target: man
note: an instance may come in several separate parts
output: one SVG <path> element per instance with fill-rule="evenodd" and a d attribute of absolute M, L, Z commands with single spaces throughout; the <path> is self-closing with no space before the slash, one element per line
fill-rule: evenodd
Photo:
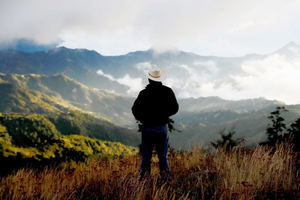
<path fill-rule="evenodd" d="M 175 96 L 171 88 L 163 85 L 162 82 L 165 78 L 165 72 L 157 66 L 152 66 L 152 69 L 146 72 L 146 76 L 148 77 L 149 83 L 139 94 L 132 107 L 132 112 L 135 118 L 142 124 L 141 129 L 142 135 L 141 144 L 142 162 L 140 172 L 140 179 L 143 179 L 146 175 L 150 175 L 151 170 L 151 166 L 152 152 L 155 146 L 158 156 L 161 176 L 170 179 L 169 169 L 167 157 L 168 147 L 168 127 L 169 117 L 174 114 L 178 112 L 178 104 Z"/>

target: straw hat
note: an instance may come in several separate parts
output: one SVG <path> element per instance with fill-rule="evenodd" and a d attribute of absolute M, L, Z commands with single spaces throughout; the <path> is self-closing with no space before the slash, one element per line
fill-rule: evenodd
<path fill-rule="evenodd" d="M 152 68 L 148 70 L 145 71 L 147 77 L 152 80 L 155 81 L 160 82 L 164 80 L 165 80 L 166 76 L 165 71 L 161 69 L 161 68 L 155 65 L 152 65 Z"/>

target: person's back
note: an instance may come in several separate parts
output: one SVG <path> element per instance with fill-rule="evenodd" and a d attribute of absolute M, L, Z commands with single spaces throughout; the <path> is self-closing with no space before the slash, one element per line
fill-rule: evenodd
<path fill-rule="evenodd" d="M 175 114 L 178 110 L 178 104 L 176 100 L 175 96 L 172 90 L 168 87 L 164 86 L 161 82 L 157 82 L 149 79 L 149 83 L 145 89 L 141 91 L 132 108 L 132 111 L 136 119 L 140 121 L 143 125 L 148 126 L 163 125 L 168 123 L 169 116 Z"/>
<path fill-rule="evenodd" d="M 149 83 L 145 89 L 140 92 L 136 100 L 133 105 L 132 110 L 133 114 L 137 120 L 142 123 L 142 143 L 141 145 L 142 161 L 140 173 L 142 179 L 146 174 L 150 174 L 151 168 L 151 161 L 153 148 L 156 147 L 159 159 L 161 174 L 165 174 L 169 176 L 169 170 L 167 158 L 168 144 L 168 133 L 167 124 L 171 115 L 175 114 L 178 110 L 178 104 L 175 96 L 171 88 L 164 86 L 161 82 L 163 79 L 163 72 L 159 67 L 155 67 L 147 73 Z"/>

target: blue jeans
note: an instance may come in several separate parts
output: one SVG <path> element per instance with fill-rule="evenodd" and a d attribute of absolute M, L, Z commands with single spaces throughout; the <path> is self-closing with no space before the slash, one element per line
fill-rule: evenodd
<path fill-rule="evenodd" d="M 150 174 L 151 170 L 151 166 L 152 152 L 154 147 L 155 147 L 158 155 L 159 161 L 159 165 L 161 173 L 165 173 L 164 172 L 168 173 L 169 169 L 167 157 L 168 147 L 168 130 L 167 125 L 162 125 L 164 126 L 143 127 L 142 130 L 142 141 L 141 148 L 142 158 L 142 162 L 141 166 L 140 173 L 142 177 L 146 174 Z"/>

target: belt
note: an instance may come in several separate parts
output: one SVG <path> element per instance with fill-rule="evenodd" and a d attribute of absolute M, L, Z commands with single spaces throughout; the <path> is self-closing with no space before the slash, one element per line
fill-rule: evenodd
<path fill-rule="evenodd" d="M 146 132 L 153 132 L 157 133 L 166 132 L 167 130 L 167 125 L 163 125 L 157 126 L 157 125 L 155 126 L 142 126 L 141 130 Z"/>

